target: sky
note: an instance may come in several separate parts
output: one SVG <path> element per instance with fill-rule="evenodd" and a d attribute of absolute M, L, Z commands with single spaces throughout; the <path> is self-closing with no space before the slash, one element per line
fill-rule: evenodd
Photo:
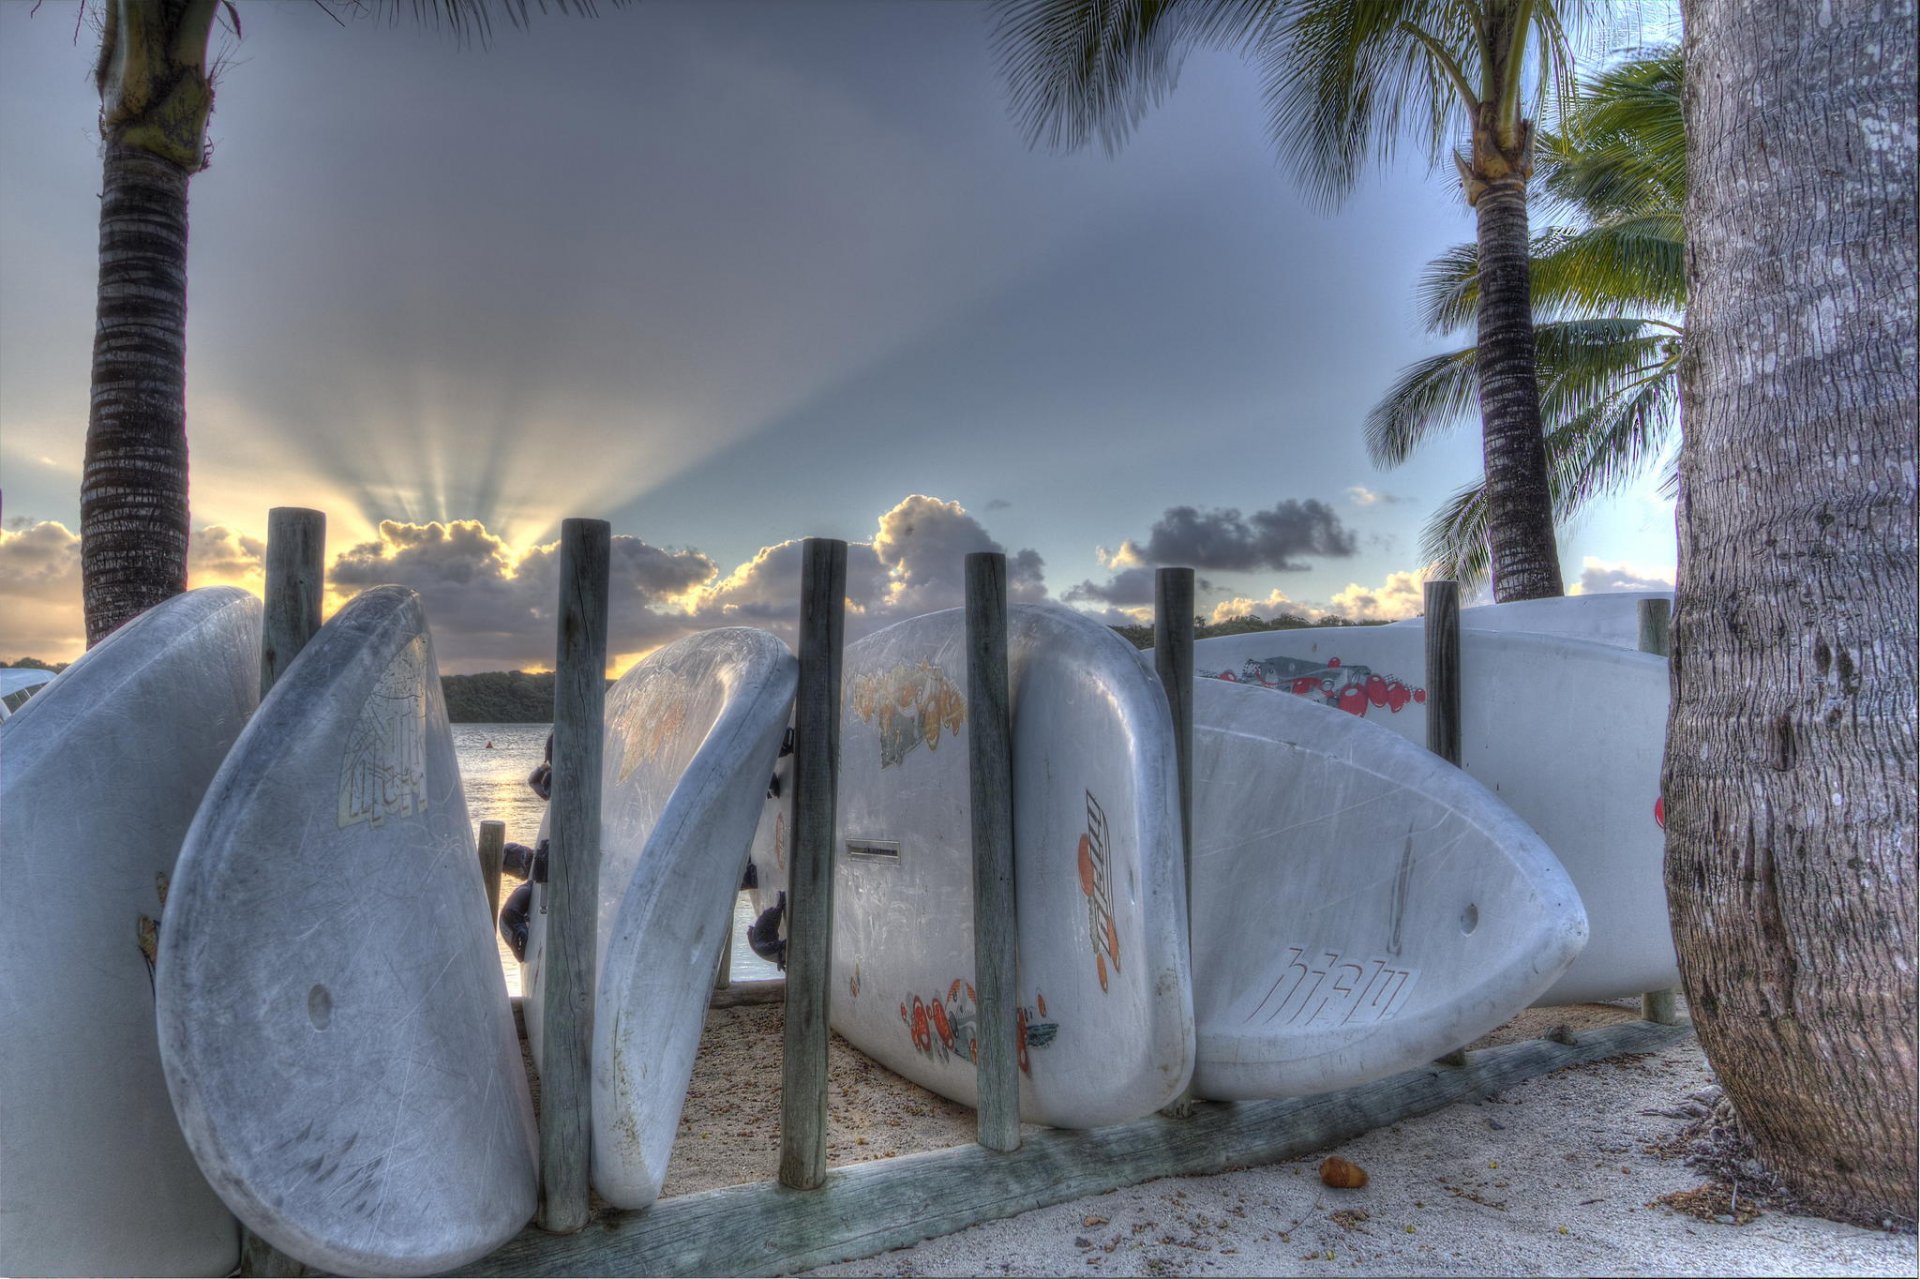
<path fill-rule="evenodd" d="M 1480 467 L 1471 426 L 1385 472 L 1368 462 L 1360 423 L 1402 366 L 1459 342 L 1420 331 L 1412 289 L 1423 263 L 1473 230 L 1456 182 L 1410 150 L 1332 211 L 1311 202 L 1274 158 L 1255 70 L 1235 55 L 1195 54 L 1172 92 L 1116 154 L 1032 149 L 1010 114 L 985 10 L 968 3 L 664 1 L 497 28 L 484 48 L 436 31 L 293 1 L 242 4 L 243 38 L 221 33 L 211 164 L 190 183 L 188 366 L 192 586 L 232 581 L 258 590 L 268 508 L 305 505 L 327 513 L 330 606 L 390 580 L 421 591 L 445 672 L 551 666 L 559 520 L 602 517 L 614 530 L 613 668 L 696 628 L 745 623 L 792 635 L 800 537 L 850 541 L 849 635 L 959 600 L 966 551 L 1005 550 L 1017 599 L 1063 601 L 1114 622 L 1145 615 L 1156 565 L 1194 566 L 1202 612 L 1402 617 L 1419 610 L 1421 524 Z M 98 101 L 90 76 L 97 37 L 63 0 L 0 5 L 0 653 L 68 661 L 83 650 L 77 536 L 97 260 Z M 1673 510 L 1650 481 L 1586 514 L 1561 536 L 1562 565 L 1576 590 L 1637 589 L 1673 576 Z"/>

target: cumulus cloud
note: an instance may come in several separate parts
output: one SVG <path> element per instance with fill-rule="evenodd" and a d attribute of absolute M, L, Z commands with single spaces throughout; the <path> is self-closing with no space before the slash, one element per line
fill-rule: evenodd
<path fill-rule="evenodd" d="M 56 521 L 10 523 L 11 527 L 0 529 L 0 658 L 11 660 L 28 656 L 56 662 L 75 659 L 85 648 L 78 535 Z"/>
<path fill-rule="evenodd" d="M 1408 500 L 1399 495 L 1371 490 L 1361 484 L 1347 487 L 1345 494 L 1350 504 L 1357 507 L 1364 508 L 1380 505 L 1395 505 Z"/>
<path fill-rule="evenodd" d="M 1398 620 L 1420 615 L 1424 608 L 1424 574 L 1420 569 L 1390 573 L 1382 585 L 1374 588 L 1353 582 L 1332 597 L 1329 613 L 1357 621 Z"/>
<path fill-rule="evenodd" d="M 238 585 L 258 593 L 264 589 L 265 541 L 226 526 L 210 525 L 194 531 L 189 541 L 188 562 L 189 587 L 220 584 Z"/>
<path fill-rule="evenodd" d="M 1288 499 L 1244 517 L 1235 507 L 1203 511 L 1191 506 L 1170 507 L 1154 525 L 1144 543 L 1129 540 L 1120 551 L 1131 562 L 1189 566 L 1214 571 L 1301 570 L 1308 567 L 1298 559 L 1304 555 L 1350 557 L 1357 548 L 1357 536 L 1344 528 L 1336 512 L 1322 501 Z"/>
<path fill-rule="evenodd" d="M 1237 595 L 1217 603 L 1212 610 L 1209 620 L 1215 624 L 1243 616 L 1254 615 L 1270 620 L 1283 614 L 1290 614 L 1312 620 L 1325 615 L 1326 610 L 1311 604 L 1294 600 L 1276 587 L 1263 601 Z"/>
<path fill-rule="evenodd" d="M 382 520 L 375 539 L 351 547 L 336 557 L 328 576 L 339 600 L 375 584 L 400 584 L 418 591 L 434 631 L 440 664 L 446 672 L 551 664 L 558 593 L 558 542 L 517 552 L 478 520 L 417 523 Z M 632 536 L 616 535 L 610 549 L 609 649 L 617 654 L 647 651 L 687 630 L 680 604 L 694 589 L 715 576 L 718 567 L 700 552 L 661 549 Z"/>
<path fill-rule="evenodd" d="M 1608 563 L 1593 557 L 1584 557 L 1580 580 L 1567 591 L 1571 595 L 1617 592 L 1672 592 L 1674 588 L 1674 570 L 1670 568 L 1644 568 L 1625 563 Z"/>
<path fill-rule="evenodd" d="M 1030 547 L 1009 553 L 961 504 L 919 494 L 909 496 L 879 517 L 872 541 L 849 543 L 847 578 L 848 611 L 847 636 L 850 640 L 894 621 L 928 611 L 958 606 L 964 602 L 964 556 L 978 550 L 1007 554 L 1009 600 L 1032 603 L 1047 597 L 1043 558 Z M 791 641 L 796 621 L 800 571 L 800 542 L 790 541 L 761 549 L 755 557 L 700 593 L 691 610 L 695 626 L 745 624 L 769 628 Z"/>

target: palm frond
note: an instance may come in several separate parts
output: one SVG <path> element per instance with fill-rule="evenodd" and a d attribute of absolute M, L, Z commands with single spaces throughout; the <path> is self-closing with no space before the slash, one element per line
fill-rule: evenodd
<path fill-rule="evenodd" d="M 413 21 L 421 27 L 445 29 L 459 44 L 472 40 L 484 46 L 490 41 L 496 13 L 517 29 L 528 28 L 534 11 L 543 14 L 551 12 L 595 16 L 597 0 L 404 0 L 345 0 L 340 7 L 357 14 L 367 14 L 390 23 L 396 23 L 403 8 L 410 11 Z M 606 0 L 613 7 L 623 7 L 635 0 Z"/>
<path fill-rule="evenodd" d="M 1682 216 L 1676 211 L 1625 216 L 1583 229 L 1553 228 L 1534 235 L 1530 247 L 1531 298 L 1535 315 L 1544 318 L 1619 316 L 1648 311 L 1681 311 L 1685 304 L 1685 255 Z M 1477 245 L 1460 243 L 1430 260 L 1415 288 L 1421 320 L 1430 333 L 1463 328 L 1475 320 L 1479 301 Z"/>
<path fill-rule="evenodd" d="M 1401 465 L 1424 440 L 1457 426 L 1478 413 L 1477 346 L 1424 359 L 1404 369 L 1379 402 L 1369 412 L 1363 426 L 1369 455 L 1377 466 L 1387 467 Z"/>
<path fill-rule="evenodd" d="M 1429 520 L 1422 531 L 1421 552 L 1433 575 L 1455 580 L 1463 593 L 1472 593 L 1487 583 L 1490 577 L 1491 555 L 1487 534 L 1488 506 L 1484 481 L 1477 481 L 1457 491 Z"/>
<path fill-rule="evenodd" d="M 1097 136 L 1109 153 L 1118 149 L 1146 113 L 1174 90 L 1183 59 L 1192 48 L 1250 46 L 1276 11 L 1275 0 L 994 0 L 991 44 L 1010 94 L 1012 112 L 1031 145 L 1073 151 Z"/>

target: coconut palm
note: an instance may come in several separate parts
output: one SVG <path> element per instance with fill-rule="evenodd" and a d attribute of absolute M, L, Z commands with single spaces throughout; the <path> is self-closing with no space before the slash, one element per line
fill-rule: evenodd
<path fill-rule="evenodd" d="M 1690 345 L 1685 365 L 1673 689 L 1662 784 L 1667 822 L 1665 877 L 1679 962 L 1698 1039 L 1763 1160 L 1803 1202 L 1847 1219 L 1910 1224 L 1920 1210 L 1920 1090 L 1916 1089 L 1916 749 L 1916 414 L 1916 183 L 1916 6 L 1912 1 L 1686 0 Z"/>
<path fill-rule="evenodd" d="M 1684 330 L 1676 320 L 1685 307 L 1684 209 L 1685 171 L 1681 54 L 1669 47 L 1634 58 L 1588 81 L 1570 106 L 1561 132 L 1544 138 L 1541 186 L 1549 206 L 1573 215 L 1581 225 L 1547 230 L 1533 239 L 1531 280 L 1544 433 L 1555 515 L 1563 523 L 1589 501 L 1637 479 L 1660 456 L 1670 456 L 1678 420 L 1678 373 Z M 1368 450 L 1381 465 L 1399 465 L 1423 440 L 1467 420 L 1477 395 L 1478 349 L 1471 346 L 1420 361 L 1405 370 L 1367 417 Z M 1473 585 L 1485 580 L 1488 568 L 1486 488 L 1479 480 L 1456 493 L 1429 521 L 1422 550 L 1439 573 Z M 1429 331 L 1456 331 L 1472 319 L 1476 302 L 1477 246 L 1461 244 L 1429 264 L 1419 290 Z"/>
<path fill-rule="evenodd" d="M 83 603 L 90 646 L 140 612 L 185 589 L 189 524 L 185 389 L 188 180 L 206 163 L 206 127 L 214 97 L 206 56 L 212 31 L 222 12 L 238 36 L 241 10 L 225 0 L 104 0 L 97 74 L 103 154 L 97 320 L 81 503 Z M 487 39 L 496 9 L 517 27 L 528 22 L 528 0 L 413 0 L 415 18 L 442 25 L 460 38 Z M 592 12 L 594 0 L 550 0 L 556 10 Z M 349 11 L 379 13 L 389 5 L 348 3 Z"/>
<path fill-rule="evenodd" d="M 1074 149 L 1098 136 L 1111 151 L 1171 88 L 1187 51 L 1204 46 L 1242 51 L 1257 63 L 1264 79 L 1273 141 L 1308 189 L 1331 203 L 1349 192 L 1364 167 L 1409 143 L 1424 147 L 1435 162 L 1451 153 L 1465 197 L 1476 213 L 1478 236 L 1474 310 L 1480 354 L 1475 392 L 1482 418 L 1491 569 L 1496 597 L 1503 600 L 1559 595 L 1563 586 L 1554 531 L 1552 493 L 1542 432 L 1529 281 L 1528 190 L 1538 103 L 1570 80 L 1570 57 L 1562 15 L 1579 0 L 998 0 L 995 41 L 1017 113 L 1033 142 Z"/>

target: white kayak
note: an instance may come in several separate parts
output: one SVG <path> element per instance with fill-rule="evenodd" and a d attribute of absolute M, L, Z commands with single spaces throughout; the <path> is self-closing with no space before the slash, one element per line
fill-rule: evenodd
<path fill-rule="evenodd" d="M 1027 1121 L 1084 1129 L 1139 1118 L 1175 1099 L 1193 1070 L 1194 1036 L 1172 727 L 1158 681 L 1137 652 L 1109 629 L 1067 608 L 1015 605 L 1009 616 L 1009 671 L 1013 729 L 1016 912 L 1019 962 L 1017 1023 L 1021 1117 Z M 830 1021 L 833 1029 L 868 1056 L 930 1090 L 970 1105 L 977 1101 L 967 684 L 963 613 L 953 610 L 909 619 L 847 647 L 844 677 Z M 777 911 L 784 900 L 789 824 L 785 794 L 770 803 L 754 847 L 756 906 Z"/>
<path fill-rule="evenodd" d="M 203 794 L 259 699 L 260 605 L 237 588 L 212 587 L 177 596 L 131 621 L 75 662 L 0 726 L 0 982 L 0 1109 L 4 1109 L 4 1150 L 0 1150 L 0 1274 L 229 1274 L 239 1258 L 237 1226 L 194 1162 L 169 1102 L 154 1027 L 153 961 L 178 852 Z"/>
<path fill-rule="evenodd" d="M 528 1088 L 496 950 L 426 619 L 414 592 L 390 585 L 361 593 L 320 630 L 270 692 L 211 787 L 181 853 L 158 953 L 158 1025 L 168 1084 L 187 1140 L 214 1187 L 250 1229 L 301 1262 L 338 1273 L 430 1274 L 480 1257 L 516 1233 L 535 1210 L 537 1144 Z"/>
<path fill-rule="evenodd" d="M 1677 962 L 1670 933 L 1663 874 L 1664 837 L 1659 791 L 1668 701 L 1667 660 L 1625 648 L 1546 634 L 1463 629 L 1461 656 L 1462 768 L 1530 824 L 1564 867 L 1586 909 L 1591 937 L 1579 958 L 1537 1002 L 1551 1004 L 1615 998 L 1678 984 Z M 1390 729 L 1417 745 L 1425 746 L 1424 636 L 1420 627 L 1392 626 L 1280 630 L 1206 639 L 1195 645 L 1195 674 L 1301 695 Z"/>
<path fill-rule="evenodd" d="M 1574 962 L 1588 936 L 1579 896 L 1550 851 L 1526 825 L 1480 784 L 1432 754 L 1370 724 L 1308 701 L 1210 679 L 1194 681 L 1194 1005 L 1198 1042 L 1193 1084 L 1197 1096 L 1228 1100 L 1308 1095 L 1347 1087 L 1423 1064 L 1496 1028 L 1537 998 Z"/>
<path fill-rule="evenodd" d="M 592 1180 L 597 1191 L 614 1206 L 637 1209 L 655 1201 L 664 1178 L 733 907 L 791 708 L 798 664 L 783 643 L 764 630 L 723 628 L 694 635 L 661 649 L 630 669 L 607 695 L 595 1008 L 592 1041 Z M 529 1037 L 537 1052 L 544 1030 L 545 884 L 536 884 L 530 914 L 524 1006 Z"/>
<path fill-rule="evenodd" d="M 1671 601 L 1671 592 L 1636 592 L 1608 592 L 1537 599 L 1464 608 L 1459 614 L 1462 631 L 1518 632 L 1557 636 L 1636 650 L 1639 636 L 1639 606 L 1643 600 Z M 1392 624 L 1396 627 L 1420 629 L 1423 620 L 1416 618 Z"/>

